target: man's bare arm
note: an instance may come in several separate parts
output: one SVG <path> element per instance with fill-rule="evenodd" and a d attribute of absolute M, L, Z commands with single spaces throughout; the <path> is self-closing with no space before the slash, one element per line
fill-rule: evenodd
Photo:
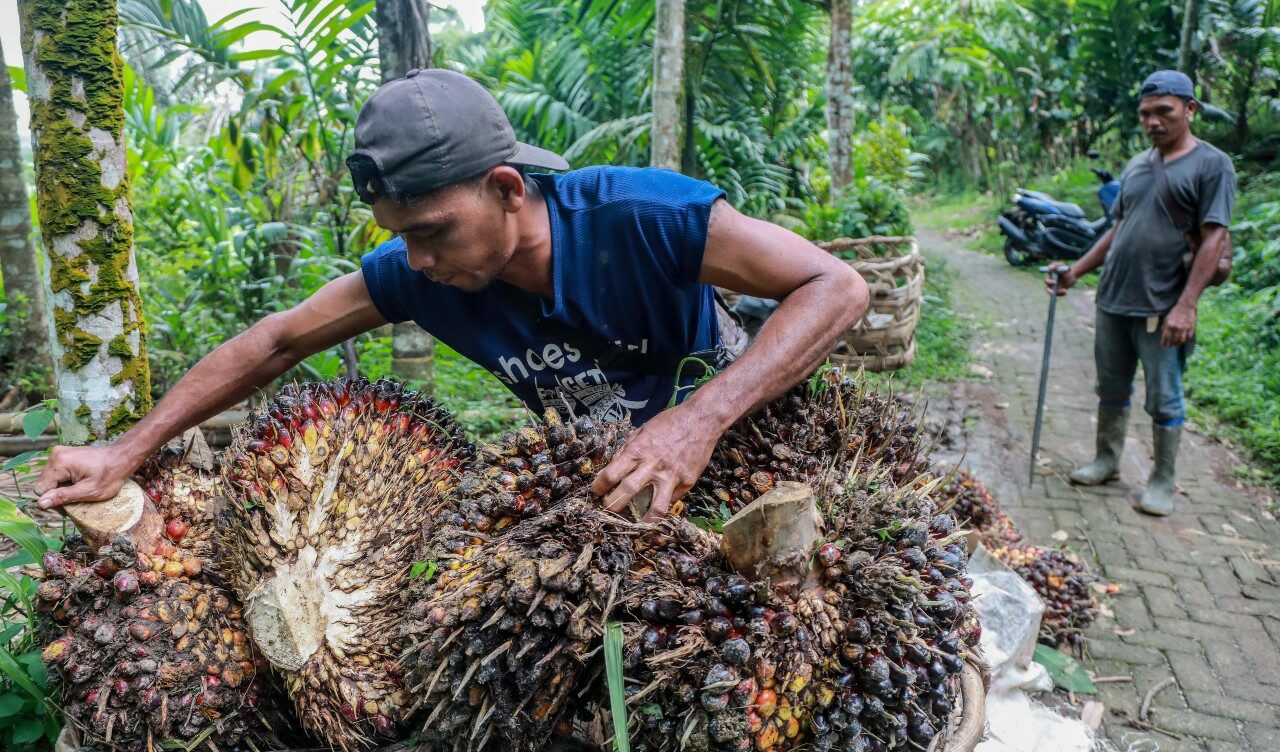
<path fill-rule="evenodd" d="M 44 509 L 72 502 L 104 500 L 113 496 L 139 465 L 172 437 L 247 398 L 310 355 L 386 323 L 371 300 L 360 271 L 333 280 L 293 309 L 267 316 L 202 359 L 173 387 L 150 413 L 109 445 L 86 447 L 55 447 L 36 487 L 42 493 L 38 504 Z"/>
<path fill-rule="evenodd" d="M 870 301 L 865 281 L 845 263 L 824 252 L 810 242 L 778 226 L 744 216 L 721 200 L 713 208 L 700 281 L 757 296 L 781 300 L 780 305 L 743 356 L 678 406 L 657 415 L 637 431 L 593 483 L 592 491 L 606 497 L 606 505 L 616 511 L 645 486 L 655 487 L 649 518 L 665 515 L 672 501 L 687 492 L 703 471 L 719 438 L 737 419 L 785 392 L 823 361 L 837 338 L 861 318 Z"/>
<path fill-rule="evenodd" d="M 1168 347 L 1180 346 L 1194 336 L 1196 326 L 1198 300 L 1213 278 L 1229 237 L 1228 228 L 1219 224 L 1206 224 L 1201 227 L 1201 245 L 1194 258 L 1185 287 L 1173 309 L 1167 314 L 1162 328 L 1161 345 Z"/>

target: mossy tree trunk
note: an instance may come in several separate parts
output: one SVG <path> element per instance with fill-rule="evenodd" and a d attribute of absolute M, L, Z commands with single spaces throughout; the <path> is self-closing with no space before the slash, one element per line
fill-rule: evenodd
<path fill-rule="evenodd" d="M 1195 37 L 1200 18 L 1200 0 L 1185 0 L 1178 52 L 1178 70 L 1195 79 L 1196 75 L 1196 56 L 1194 46 Z"/>
<path fill-rule="evenodd" d="M 852 28 L 854 0 L 830 0 L 830 37 L 828 53 L 826 84 L 826 108 L 832 187 L 836 192 L 842 190 L 852 182 L 853 175 L 852 156 L 852 146 L 854 119 L 854 99 L 852 69 Z"/>
<path fill-rule="evenodd" d="M 685 58 L 685 0 L 657 0 L 654 31 L 651 145 L 651 166 L 677 170 L 681 167 L 684 115 L 682 111 Z"/>
<path fill-rule="evenodd" d="M 35 247 L 32 241 L 32 229 L 27 189 L 24 182 L 20 144 L 13 100 L 13 89 L 7 66 L 0 63 L 0 274 L 11 321 L 18 310 L 27 311 L 24 319 L 11 334 L 17 345 L 9 350 L 18 364 L 28 373 L 52 376 L 52 364 L 49 347 L 50 335 Z M 4 59 L 0 48 L 0 62 Z"/>
<path fill-rule="evenodd" d="M 118 17 L 116 3 L 96 0 L 20 0 L 18 4 L 31 117 L 38 214 L 49 273 L 49 300 L 54 326 L 53 347 L 63 442 L 73 444 L 103 440 L 127 428 L 150 408 L 149 373 L 145 348 L 145 329 L 132 244 L 133 228 L 125 160 L 122 99 L 122 63 L 116 45 Z"/>
<path fill-rule="evenodd" d="M 375 9 L 378 32 L 381 76 L 384 83 L 404 75 L 410 70 L 430 68 L 431 58 L 431 41 L 428 26 L 430 4 L 425 0 L 377 0 Z M 392 371 L 395 378 L 428 388 L 433 384 L 434 339 L 413 321 L 394 324 L 392 328 Z"/>

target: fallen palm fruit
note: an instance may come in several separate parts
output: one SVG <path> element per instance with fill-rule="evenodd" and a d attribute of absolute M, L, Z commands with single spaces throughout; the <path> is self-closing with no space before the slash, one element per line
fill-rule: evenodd
<path fill-rule="evenodd" d="M 471 455 L 470 447 L 451 416 L 431 402 L 388 381 L 357 380 L 287 387 L 264 409 L 251 414 L 248 427 L 237 431 L 224 457 L 227 498 L 219 523 L 220 567 L 241 602 L 254 641 L 281 677 L 303 729 L 337 749 L 357 749 L 397 737 L 409 700 L 397 661 L 402 650 L 397 625 L 408 612 L 406 578 L 420 558 L 433 515 L 441 511 L 458 469 Z"/>
<path fill-rule="evenodd" d="M 950 510 L 961 527 L 971 528 L 978 532 L 987 547 L 1016 545 L 1023 539 L 1015 528 L 1012 520 L 996 503 L 992 494 L 983 483 L 966 470 L 957 469 L 944 475 L 944 484 L 939 490 L 943 501 L 951 503 Z"/>
<path fill-rule="evenodd" d="M 1099 604 L 1091 589 L 1099 579 L 1087 570 L 1076 555 L 1054 549 L 1035 546 L 1007 546 L 993 549 L 992 554 L 1016 571 L 1040 596 L 1045 604 L 1045 612 L 1041 621 L 1039 642 L 1052 647 L 1070 647 L 1078 652 L 1082 649 L 1084 639 L 1083 632 L 1095 619 L 1099 611 Z"/>

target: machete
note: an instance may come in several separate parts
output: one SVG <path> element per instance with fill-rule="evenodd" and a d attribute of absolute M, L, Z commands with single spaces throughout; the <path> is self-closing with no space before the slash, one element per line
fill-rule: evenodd
<path fill-rule="evenodd" d="M 1051 275 L 1053 282 L 1052 294 L 1050 298 L 1037 401 L 1029 467 L 1029 486 L 1034 482 L 1036 463 L 1040 441 L 1043 413 L 1049 368 L 1057 298 L 1058 298 L 1060 269 L 1055 266 L 1042 267 L 1040 271 Z"/>

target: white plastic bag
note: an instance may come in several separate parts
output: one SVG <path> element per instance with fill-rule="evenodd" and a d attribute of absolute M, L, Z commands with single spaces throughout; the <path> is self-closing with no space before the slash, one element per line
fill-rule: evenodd
<path fill-rule="evenodd" d="M 1079 719 L 1065 717 L 1032 700 L 1029 693 L 1052 690 L 1053 682 L 1044 668 L 1032 660 L 1045 605 L 1038 594 L 1015 572 L 979 545 L 970 558 L 969 572 L 973 580 L 974 605 L 982 626 L 981 647 L 990 666 L 992 681 L 984 704 L 989 736 L 975 748 L 975 752 L 1091 752 L 1099 747 L 1091 729 Z"/>

